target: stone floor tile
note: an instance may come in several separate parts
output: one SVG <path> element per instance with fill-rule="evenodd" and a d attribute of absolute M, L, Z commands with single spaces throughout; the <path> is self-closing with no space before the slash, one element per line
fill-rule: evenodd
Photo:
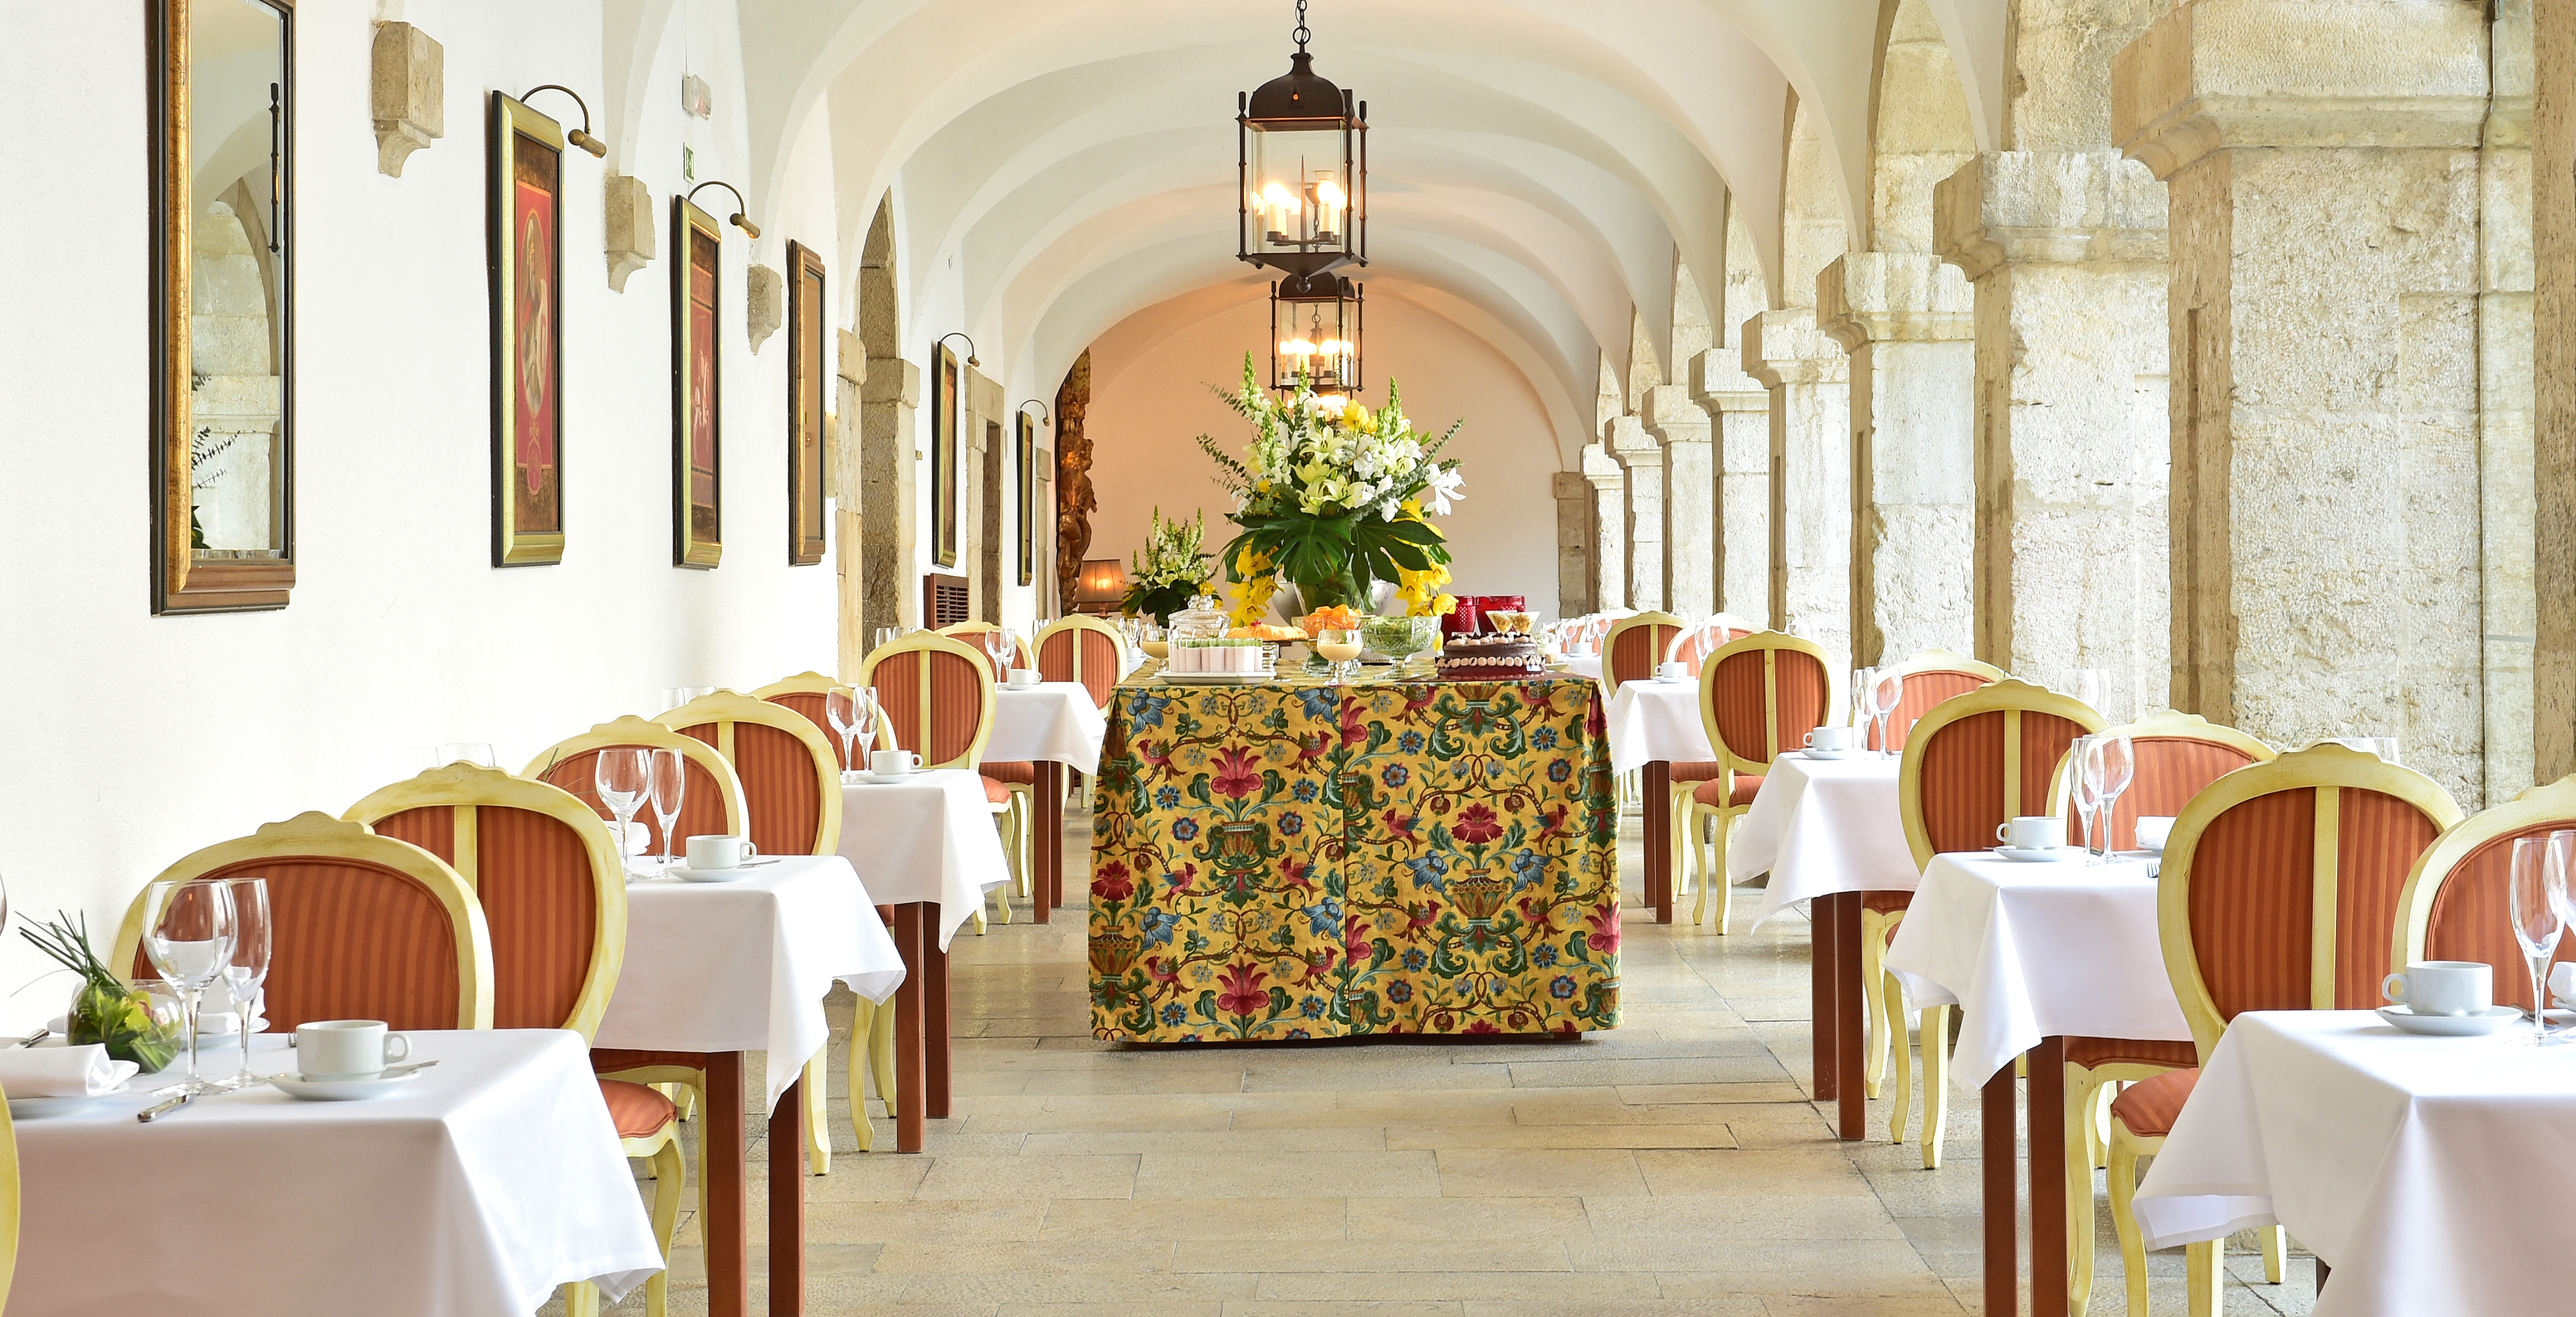
<path fill-rule="evenodd" d="M 1647 1184 L 1639 1172 L 1635 1154 L 1627 1150 L 1498 1149 L 1470 1148 L 1438 1151 L 1440 1192 L 1444 1197 L 1587 1197 L 1647 1193 Z"/>

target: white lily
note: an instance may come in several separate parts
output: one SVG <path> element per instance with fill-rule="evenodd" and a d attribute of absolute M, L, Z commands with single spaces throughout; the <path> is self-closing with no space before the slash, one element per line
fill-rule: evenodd
<path fill-rule="evenodd" d="M 1463 474 L 1457 467 L 1440 470 L 1433 478 L 1425 491 L 1432 504 L 1432 510 L 1438 515 L 1448 515 L 1451 511 L 1451 503 L 1453 499 L 1463 498 Z"/>

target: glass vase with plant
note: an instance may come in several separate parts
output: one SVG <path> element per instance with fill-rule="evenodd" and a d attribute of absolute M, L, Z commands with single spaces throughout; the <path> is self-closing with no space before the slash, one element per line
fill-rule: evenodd
<path fill-rule="evenodd" d="M 35 927 L 21 928 L 22 935 L 41 952 L 81 978 L 66 1013 L 66 1038 L 69 1045 L 104 1044 L 110 1058 L 134 1062 L 144 1074 L 158 1073 L 173 1060 L 184 1043 L 181 1013 L 176 1003 L 159 1000 L 112 972 L 93 950 L 84 917 L 59 911 L 56 921 L 35 921 Z"/>

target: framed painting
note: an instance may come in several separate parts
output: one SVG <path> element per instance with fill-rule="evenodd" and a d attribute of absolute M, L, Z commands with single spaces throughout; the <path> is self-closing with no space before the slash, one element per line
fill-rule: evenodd
<path fill-rule="evenodd" d="M 1017 558 L 1016 583 L 1021 586 L 1033 585 L 1035 574 L 1035 519 L 1034 490 L 1036 482 L 1036 461 L 1035 421 L 1024 411 L 1016 417 L 1015 472 L 1017 528 Z"/>
<path fill-rule="evenodd" d="M 720 301 L 721 235 L 717 220 L 682 197 L 674 197 L 671 229 L 674 241 L 672 272 L 674 566 L 715 568 L 721 559 L 721 378 L 718 333 Z"/>
<path fill-rule="evenodd" d="M 493 417 L 492 561 L 495 568 L 561 563 L 565 541 L 562 471 L 561 340 L 562 273 L 561 228 L 563 131 L 557 122 L 498 91 L 492 93 L 488 185 Z"/>
<path fill-rule="evenodd" d="M 789 283 L 788 444 L 789 564 L 812 565 L 822 562 L 825 546 L 824 468 L 826 459 L 824 421 L 826 284 L 824 264 L 812 250 L 792 241 L 788 245 Z"/>
<path fill-rule="evenodd" d="M 934 346 L 931 453 L 931 539 L 936 567 L 956 568 L 960 552 L 961 520 L 959 506 L 959 431 L 963 388 L 962 365 L 945 343 Z"/>

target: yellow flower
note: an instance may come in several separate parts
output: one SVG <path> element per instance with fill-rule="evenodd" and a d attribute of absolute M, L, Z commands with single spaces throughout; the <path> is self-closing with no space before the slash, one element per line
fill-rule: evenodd
<path fill-rule="evenodd" d="M 1436 596 L 1431 603 L 1430 614 L 1436 616 L 1444 616 L 1449 614 L 1456 608 L 1457 597 L 1443 593 Z"/>

